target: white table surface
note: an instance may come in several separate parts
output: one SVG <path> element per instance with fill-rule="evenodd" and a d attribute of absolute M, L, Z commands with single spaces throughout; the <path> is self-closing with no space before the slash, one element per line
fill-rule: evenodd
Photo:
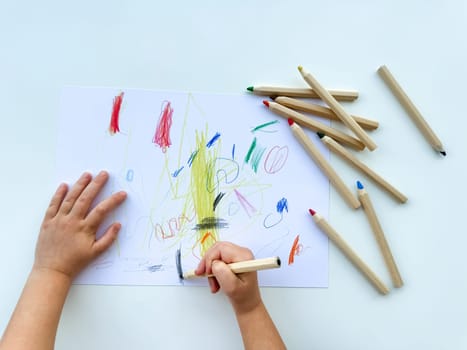
<path fill-rule="evenodd" d="M 380 121 L 381 127 L 371 134 L 379 147 L 373 152 L 364 151 L 359 157 L 382 174 L 410 198 L 403 206 L 365 180 L 405 282 L 401 289 L 391 289 L 389 296 L 381 297 L 333 245 L 329 248 L 330 270 L 328 289 L 261 289 L 264 300 L 289 349 L 467 349 L 467 234 L 464 229 L 467 169 L 465 153 L 467 149 L 465 104 L 467 9 L 466 1 L 250 1 L 245 3 L 212 1 L 64 1 L 0 1 L 0 292 L 0 331 L 5 328 L 32 264 L 35 241 L 46 205 L 56 186 L 54 169 L 60 89 L 65 85 L 101 86 L 239 93 L 252 84 L 304 85 L 295 67 L 300 64 L 315 74 L 326 87 L 358 89 L 360 96 L 356 102 L 345 104 L 350 112 Z M 67 299 L 57 336 L 57 349 L 241 349 L 241 338 L 227 299 L 221 294 L 213 296 L 204 288 L 119 286 L 74 286 Z M 329 220 L 388 285 L 392 284 L 362 210 L 352 211 L 332 189 Z M 375 72 L 381 64 L 387 64 L 417 105 L 445 145 L 448 157 L 442 158 L 432 150 Z M 358 179 L 366 179 L 333 155 L 331 161 L 350 187 Z"/>

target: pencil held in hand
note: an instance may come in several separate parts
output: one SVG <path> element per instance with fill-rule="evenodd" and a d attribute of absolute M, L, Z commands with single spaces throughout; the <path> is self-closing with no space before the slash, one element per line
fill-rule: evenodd
<path fill-rule="evenodd" d="M 396 80 L 387 67 L 384 65 L 378 69 L 378 73 L 383 80 L 407 112 L 413 121 L 433 148 L 445 157 L 446 153 L 440 140 L 431 128 L 422 115 Z"/>
<path fill-rule="evenodd" d="M 366 264 L 353 250 L 341 237 L 335 230 L 322 216 L 317 213 L 312 209 L 308 209 L 313 219 L 316 224 L 329 238 L 346 256 L 364 275 L 380 293 L 384 295 L 389 293 L 389 289 Z"/>
<path fill-rule="evenodd" d="M 268 269 L 279 268 L 281 265 L 281 261 L 279 257 L 271 257 L 269 258 L 264 258 L 260 259 L 248 260 L 228 264 L 227 266 L 231 269 L 233 273 L 237 274 L 256 271 Z M 187 279 L 203 277 L 214 277 L 214 275 L 196 275 L 195 270 L 189 271 L 186 273 L 181 272 L 181 267 L 179 270 L 177 262 L 177 269 L 179 273 L 179 277 L 182 279 Z"/>

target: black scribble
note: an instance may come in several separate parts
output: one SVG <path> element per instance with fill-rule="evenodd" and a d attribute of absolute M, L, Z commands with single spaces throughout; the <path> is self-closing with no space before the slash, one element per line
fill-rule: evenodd
<path fill-rule="evenodd" d="M 194 228 L 194 230 L 201 230 L 217 228 L 218 229 L 227 228 L 228 226 L 228 222 L 221 218 L 211 217 L 206 217 L 201 220 L 201 223 L 197 224 Z"/>
<path fill-rule="evenodd" d="M 216 197 L 213 203 L 213 211 L 215 211 L 217 206 L 222 198 L 224 197 L 225 193 L 221 192 L 216 196 Z"/>

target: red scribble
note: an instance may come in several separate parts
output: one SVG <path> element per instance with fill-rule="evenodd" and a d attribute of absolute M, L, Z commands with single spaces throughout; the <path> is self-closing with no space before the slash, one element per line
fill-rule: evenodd
<path fill-rule="evenodd" d="M 156 129 L 152 142 L 158 145 L 163 150 L 161 151 L 165 153 L 167 149 L 171 144 L 170 137 L 170 130 L 172 123 L 172 119 L 173 109 L 169 101 L 164 101 L 162 110 Z"/>
<path fill-rule="evenodd" d="M 110 134 L 113 135 L 119 132 L 120 132 L 119 125 L 119 116 L 122 103 L 124 94 L 122 91 L 119 95 L 115 96 L 113 103 L 113 105 L 109 129 Z"/>
<path fill-rule="evenodd" d="M 295 255 L 299 255 L 302 249 L 302 245 L 298 243 L 299 241 L 299 235 L 297 235 L 294 241 L 289 254 L 288 265 L 292 265 L 294 263 L 294 259 Z"/>
<path fill-rule="evenodd" d="M 184 229 L 187 224 L 193 221 L 195 217 L 195 213 L 190 217 L 183 213 L 176 217 L 169 218 L 166 222 L 162 223 L 156 223 L 154 226 L 154 237 L 158 239 L 160 238 L 164 240 L 170 238 L 174 237 Z"/>

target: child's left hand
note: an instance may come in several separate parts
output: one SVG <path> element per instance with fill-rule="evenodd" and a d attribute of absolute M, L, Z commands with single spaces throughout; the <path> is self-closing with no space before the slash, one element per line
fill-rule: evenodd
<path fill-rule="evenodd" d="M 61 273 L 72 279 L 95 258 L 109 247 L 116 238 L 121 226 L 121 223 L 113 223 L 105 232 L 102 237 L 96 240 L 96 232 L 106 216 L 126 199 L 126 193 L 121 191 L 100 202 L 97 206 L 90 210 L 92 203 L 109 178 L 108 172 L 102 171 L 93 180 L 91 174 L 85 172 L 69 191 L 66 184 L 61 184 L 56 191 L 51 201 L 42 224 L 36 247 L 34 269 L 45 269 Z"/>

